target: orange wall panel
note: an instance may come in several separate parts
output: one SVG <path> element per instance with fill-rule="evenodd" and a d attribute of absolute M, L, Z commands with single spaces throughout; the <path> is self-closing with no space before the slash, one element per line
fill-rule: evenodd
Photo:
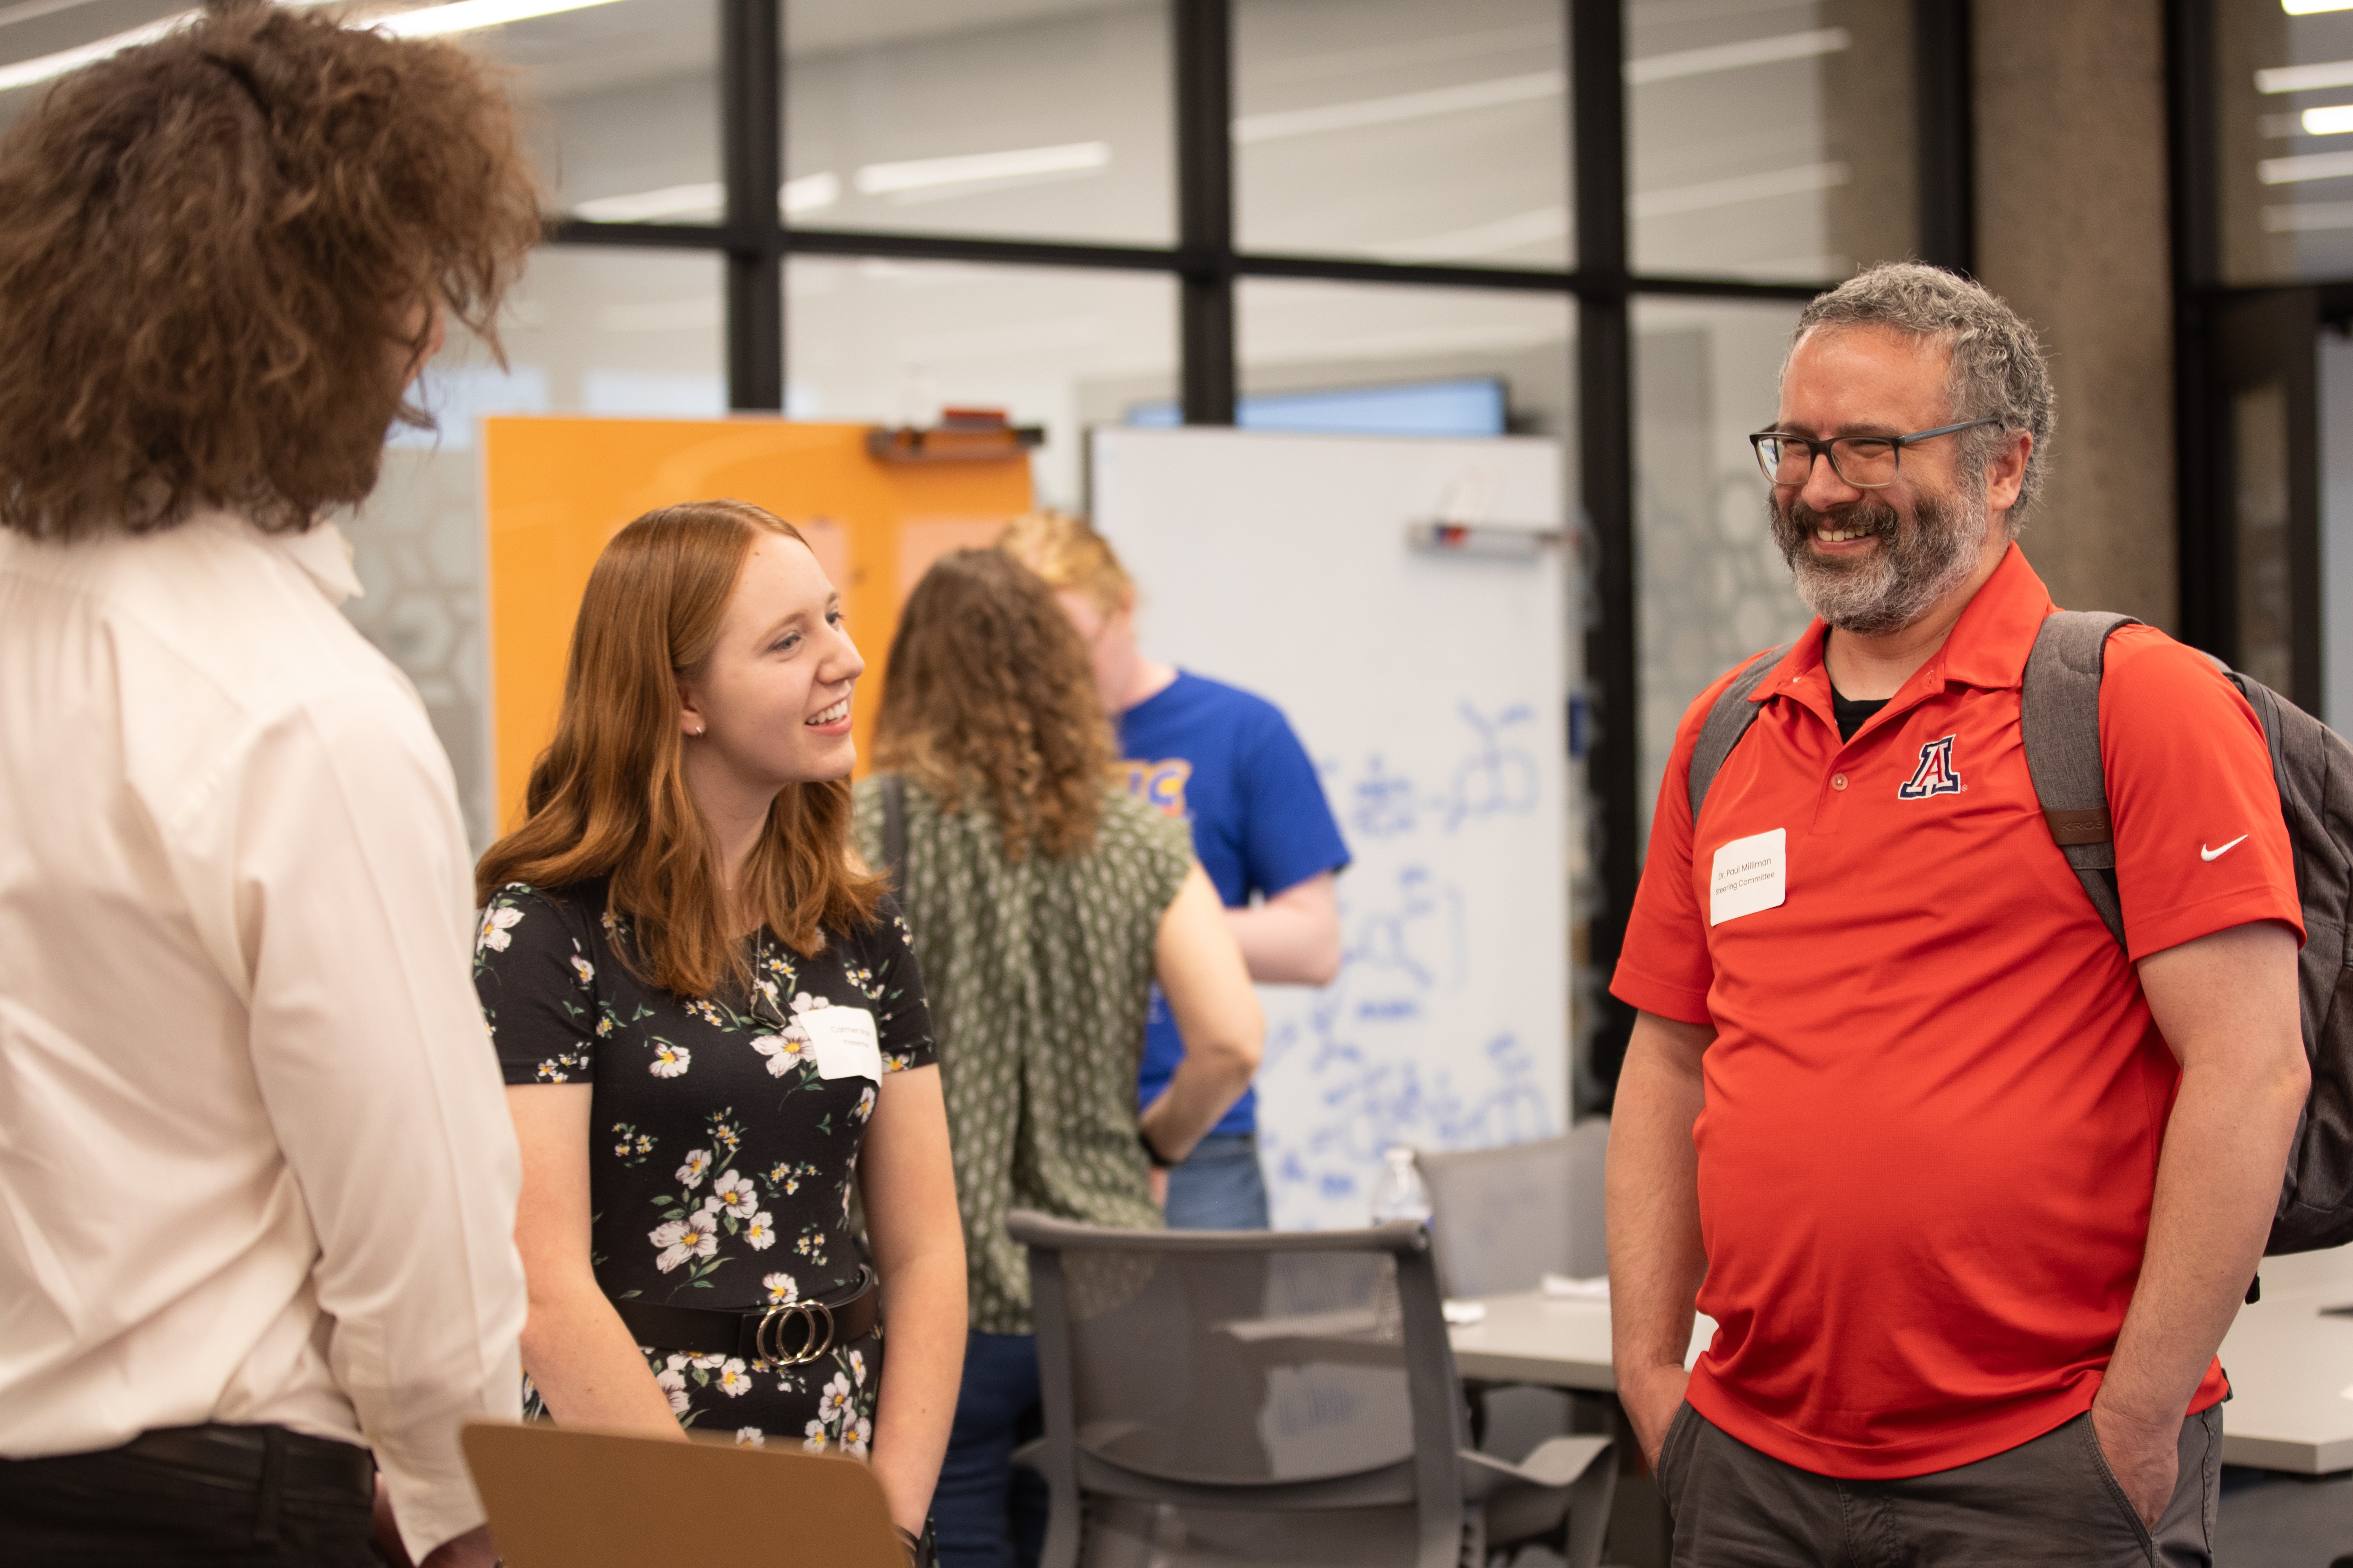
<path fill-rule="evenodd" d="M 487 605 L 496 787 L 501 829 L 517 824 L 528 770 L 553 736 L 574 622 L 593 563 L 611 536 L 638 514 L 676 502 L 727 498 L 753 502 L 800 526 L 843 597 L 849 626 L 869 664 L 854 704 L 854 730 L 861 760 L 867 755 L 891 638 L 905 595 L 933 559 L 948 549 L 988 542 L 1005 521 L 1033 504 L 1028 458 L 887 465 L 868 454 L 865 425 L 804 424 L 754 417 L 703 421 L 497 416 L 485 421 Z"/>

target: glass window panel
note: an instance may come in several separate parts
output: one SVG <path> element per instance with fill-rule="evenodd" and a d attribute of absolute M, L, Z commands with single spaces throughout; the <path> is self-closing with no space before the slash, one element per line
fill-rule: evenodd
<path fill-rule="evenodd" d="M 1560 267 L 1571 257 L 1565 6 L 1556 0 L 1458 0 L 1440 7 L 1415 0 L 1240 0 L 1234 9 L 1234 145 L 1237 242 L 1244 249 L 1360 256 L 1382 259 Z"/>
<path fill-rule="evenodd" d="M 1166 401 L 1176 387 L 1176 283 L 1155 274 L 802 257 L 789 258 L 786 274 L 788 412 L 797 418 L 931 425 L 945 405 L 1003 408 L 1014 424 L 1044 426 L 1046 443 L 1031 454 L 1039 502 L 1074 510 L 1083 505 L 1082 452 L 1085 425 L 1115 417 L 1131 404 Z"/>
<path fill-rule="evenodd" d="M 2239 284 L 2353 276 L 2353 11 L 2289 16 L 2274 0 L 2237 0 L 2215 5 L 2212 60 L 2216 101 L 2222 267 L 2226 280 Z"/>
<path fill-rule="evenodd" d="M 189 11 L 188 0 L 86 0 L 62 5 L 7 4 L 0 0 L 0 83 L 13 84 L 0 87 L 0 127 L 5 127 L 40 99 L 58 75 L 81 62 L 81 57 L 69 53 Z"/>
<path fill-rule="evenodd" d="M 494 835 L 483 605 L 480 421 L 485 416 L 522 412 L 711 416 L 724 410 L 723 350 L 720 325 L 721 263 L 717 258 L 545 247 L 535 254 L 501 327 L 510 363 L 501 371 L 478 342 L 455 339 L 427 374 L 422 396 L 439 422 L 438 433 L 395 429 L 376 491 L 345 524 L 365 595 L 345 605 L 353 622 L 414 680 L 453 765 L 469 834 L 478 852 Z"/>
<path fill-rule="evenodd" d="M 1904 258 L 1915 247 L 1916 213 L 1909 7 L 1874 0 L 1627 0 L 1630 261 L 1639 273 L 1805 280 L 1841 279 L 1871 260 Z"/>
<path fill-rule="evenodd" d="M 509 68 L 554 212 L 608 221 L 716 222 L 721 213 L 715 0 L 622 0 L 449 36 L 453 40 Z M 0 3 L 0 74 L 6 67 L 91 43 L 190 9 L 185 0 L 80 0 L 59 6 Z M 20 113 L 47 88 L 47 80 L 0 90 L 0 125 Z"/>
<path fill-rule="evenodd" d="M 969 0 L 955 6 L 932 0 L 791 0 L 786 8 L 787 53 L 785 206 L 790 220 L 811 226 L 1154 244 L 1169 244 L 1174 235 L 1170 25 L 1166 0 Z"/>
<path fill-rule="evenodd" d="M 463 42 L 517 71 L 516 88 L 543 154 L 552 211 L 598 221 L 715 223 L 723 216 L 717 56 L 717 0 L 621 0 L 460 35 Z"/>
<path fill-rule="evenodd" d="M 1799 308 L 1789 305 L 1640 300 L 1634 309 L 1637 684 L 1641 738 L 1640 804 L 1643 843 L 1677 725 L 1692 700 L 1736 662 L 1794 637 L 1810 620 L 1772 538 L 1767 519 L 1768 489 L 1745 437 L 1772 423 L 1777 408 L 1778 368 Z"/>

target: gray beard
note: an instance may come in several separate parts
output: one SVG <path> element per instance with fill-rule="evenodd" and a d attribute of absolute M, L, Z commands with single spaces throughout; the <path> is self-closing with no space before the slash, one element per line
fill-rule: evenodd
<path fill-rule="evenodd" d="M 1979 561 L 1990 524 L 1982 499 L 1972 504 L 1950 491 L 1917 496 L 1908 521 L 1885 502 L 1869 497 L 1837 514 L 1824 514 L 1794 500 L 1788 508 L 1768 500 L 1772 532 L 1804 602 L 1831 626 L 1856 635 L 1883 635 L 1914 624 L 1940 598 L 1966 582 Z M 1860 561 L 1818 558 L 1809 546 L 1815 530 L 1828 521 L 1846 530 L 1866 528 L 1880 540 L 1883 549 Z"/>

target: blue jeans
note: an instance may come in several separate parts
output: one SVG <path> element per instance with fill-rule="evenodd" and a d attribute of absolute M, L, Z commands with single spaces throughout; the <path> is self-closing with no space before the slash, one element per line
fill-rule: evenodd
<path fill-rule="evenodd" d="M 1048 1491 L 1041 1476 L 1011 1464 L 1014 1449 L 1042 1434 L 1041 1399 L 1034 1336 L 969 1332 L 950 1439 L 931 1507 L 939 1562 L 945 1568 L 1035 1568 L 1042 1549 L 1049 1508 Z"/>
<path fill-rule="evenodd" d="M 1212 1134 L 1200 1140 L 1185 1162 L 1170 1170 L 1166 1216 L 1168 1228 L 1190 1230 L 1264 1230 L 1270 1228 L 1269 1203 L 1254 1133 Z"/>

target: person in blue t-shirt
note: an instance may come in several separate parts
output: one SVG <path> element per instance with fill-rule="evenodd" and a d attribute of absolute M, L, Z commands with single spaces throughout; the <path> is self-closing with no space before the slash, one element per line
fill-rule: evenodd
<path fill-rule="evenodd" d="M 1343 955 L 1335 879 L 1350 858 L 1309 756 L 1279 709 L 1258 696 L 1145 658 L 1135 643 L 1134 585 L 1107 542 L 1082 520 L 1045 512 L 1016 520 L 1000 544 L 1044 577 L 1090 647 L 1103 703 L 1114 718 L 1132 789 L 1159 809 L 1189 821 L 1198 859 L 1219 893 L 1252 978 L 1261 983 L 1324 984 L 1337 975 Z M 1257 1155 L 1255 1090 L 1247 1093 L 1185 1161 L 1155 1177 L 1172 1228 L 1264 1229 L 1269 1222 L 1266 1188 Z M 1140 1075 L 1139 1103 L 1148 1105 L 1164 1090 L 1184 1052 L 1177 1030 L 1155 989 Z"/>

